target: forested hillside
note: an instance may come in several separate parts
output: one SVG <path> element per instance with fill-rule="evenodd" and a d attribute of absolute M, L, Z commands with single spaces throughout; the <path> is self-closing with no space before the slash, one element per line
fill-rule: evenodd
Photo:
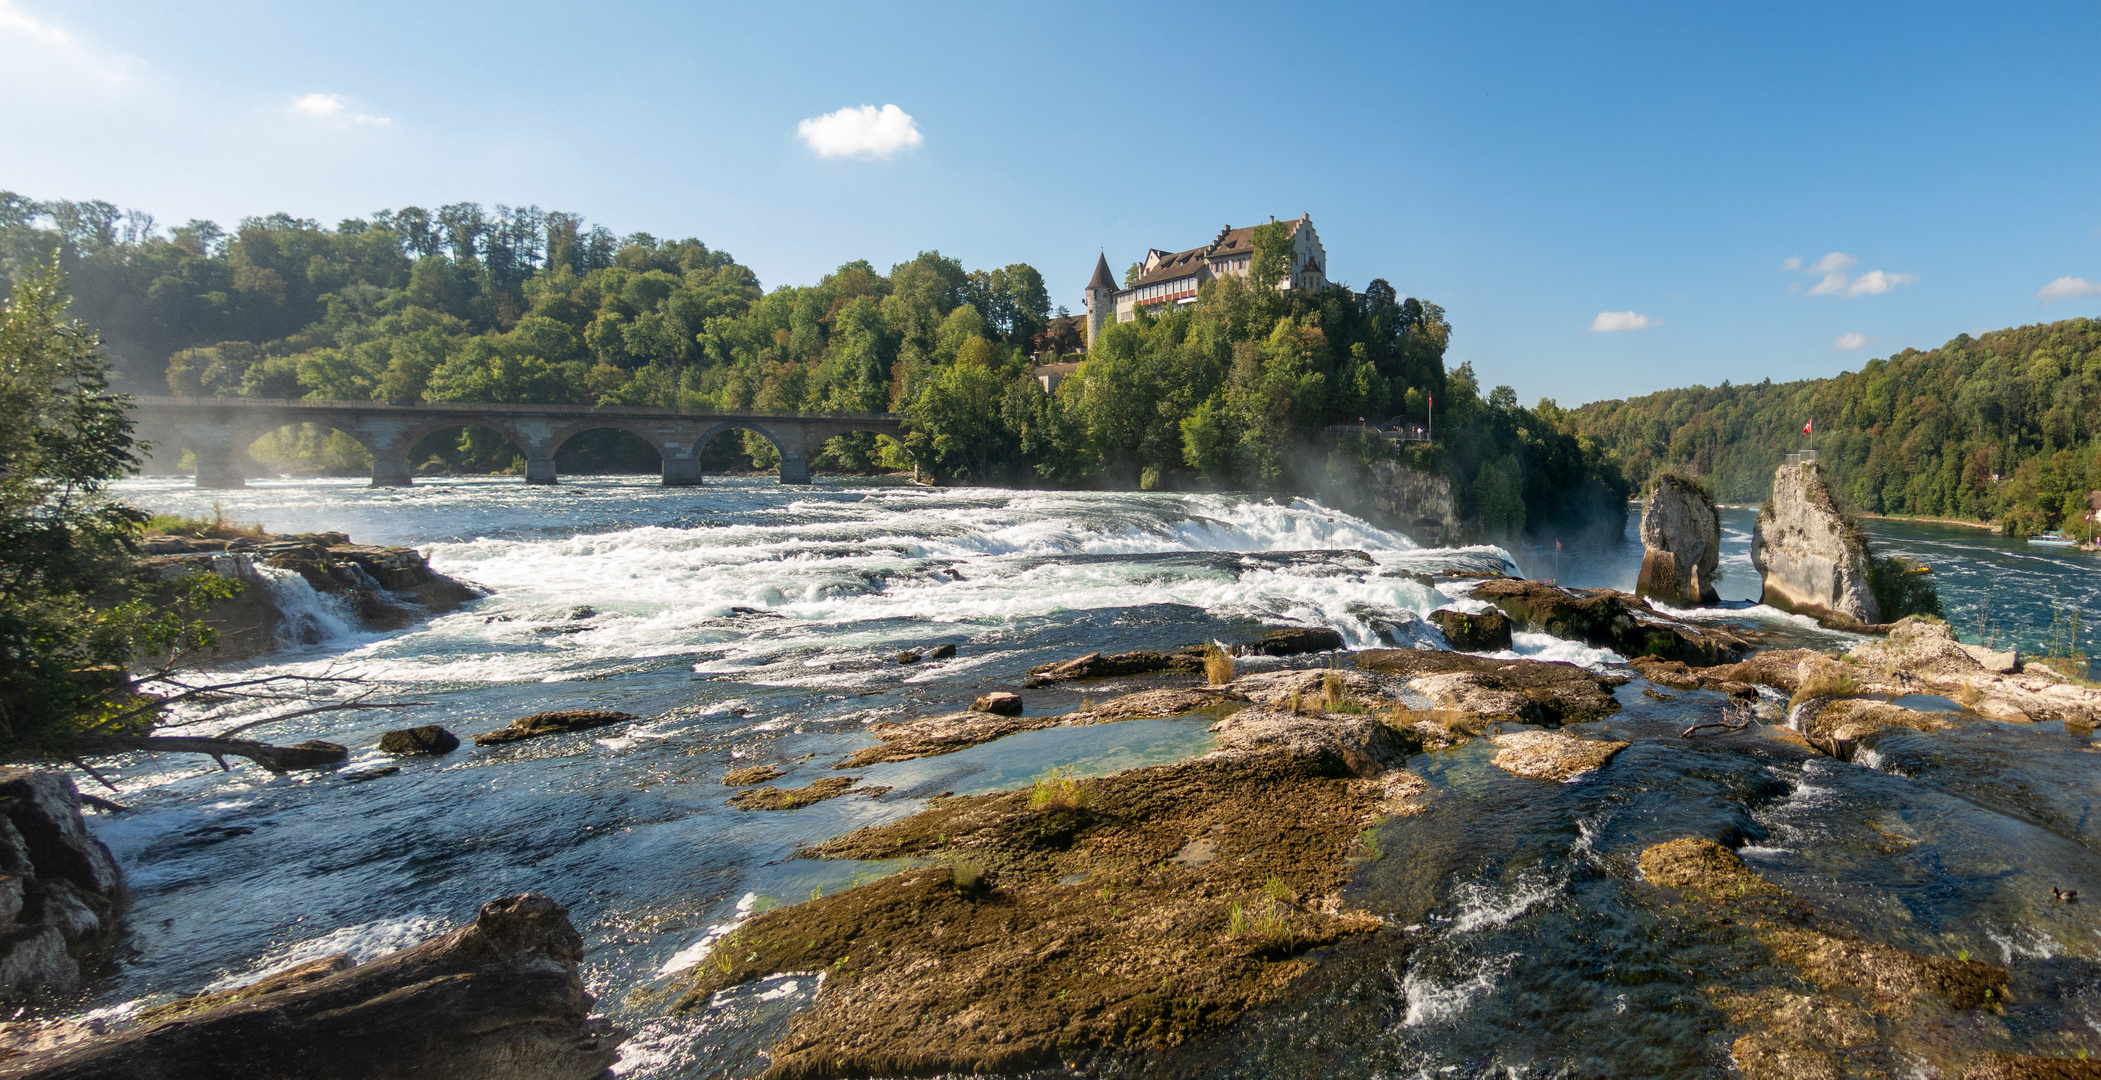
<path fill-rule="evenodd" d="M 2101 336 L 2092 320 L 2081 318 L 1959 337 L 1929 352 L 1909 349 L 1834 378 L 1787 383 L 1689 388 L 1587 405 L 1569 413 L 1574 426 L 1597 441 L 1638 483 L 1664 468 L 1686 469 L 1708 478 L 1719 499 L 1755 503 L 1769 496 L 1772 471 L 1787 452 L 1812 447 L 1852 501 L 1867 512 L 1993 521 L 2018 534 L 2058 527 L 2083 531 L 2087 492 L 2101 487 Z"/>
<path fill-rule="evenodd" d="M 231 231 L 201 220 L 164 231 L 147 215 L 99 202 L 40 202 L 0 191 L 0 269 L 10 281 L 57 250 L 75 291 L 74 314 L 104 334 L 122 392 L 343 399 L 673 405 L 694 409 L 900 411 L 910 419 L 903 445 L 863 434 L 835 439 L 814 465 L 849 470 L 914 467 L 934 479 L 977 483 L 1309 486 L 1336 474 L 1326 424 L 1422 417 L 1435 396 L 1445 447 L 1424 463 L 1450 470 L 1465 505 L 1499 532 L 1561 520 L 1623 486 L 1556 410 L 1522 410 L 1506 387 L 1482 399 L 1470 368 L 1448 382 L 1442 359 L 1452 331 L 1437 305 L 1401 296 L 1381 279 L 1358 291 L 1284 292 L 1232 277 L 1208 283 L 1195 304 L 1107 327 L 1080 371 L 1046 395 L 1031 368 L 1081 349 L 1074 321 L 1054 318 L 1044 276 L 1025 263 L 972 271 L 932 250 L 882 272 L 863 260 L 845 264 L 814 285 L 764 288 L 750 269 L 698 240 L 615 235 L 569 214 L 469 203 L 388 211 L 330 226 L 281 214 L 244 220 Z M 279 468 L 352 472 L 365 466 L 362 448 L 336 432 L 286 430 L 254 450 Z M 512 463 L 512 448 L 471 428 L 415 451 L 425 467 L 493 469 Z M 1254 278 L 1274 282 L 1288 270 L 1288 226 L 1257 227 Z M 655 452 L 603 431 L 601 464 L 648 469 Z M 751 435 L 739 446 L 710 446 L 715 462 L 770 466 L 770 445 Z"/>

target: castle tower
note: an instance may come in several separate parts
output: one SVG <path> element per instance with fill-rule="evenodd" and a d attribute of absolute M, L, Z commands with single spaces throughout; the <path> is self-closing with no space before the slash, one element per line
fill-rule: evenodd
<path fill-rule="evenodd" d="M 1091 351 L 1093 343 L 1102 326 L 1115 314 L 1114 295 L 1119 289 L 1103 254 L 1099 258 L 1093 276 L 1086 288 L 1085 299 L 1086 318 L 1084 324 L 1085 346 Z"/>

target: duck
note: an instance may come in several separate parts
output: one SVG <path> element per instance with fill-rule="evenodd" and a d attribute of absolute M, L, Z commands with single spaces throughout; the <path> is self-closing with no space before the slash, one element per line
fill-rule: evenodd
<path fill-rule="evenodd" d="M 2078 892 L 2074 890 L 2061 889 L 2052 887 L 2051 891 L 2054 903 L 2076 903 L 2078 899 Z"/>

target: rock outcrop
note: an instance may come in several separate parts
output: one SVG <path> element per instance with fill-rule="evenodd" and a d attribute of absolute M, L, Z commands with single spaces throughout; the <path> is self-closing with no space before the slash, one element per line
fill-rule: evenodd
<path fill-rule="evenodd" d="M 1718 513 L 1710 495 L 1694 481 L 1666 473 L 1653 480 L 1646 497 L 1640 527 L 1644 555 L 1636 585 L 1636 594 L 1678 607 L 1716 603 L 1719 598 L 1713 583 L 1718 569 L 1720 537 Z"/>
<path fill-rule="evenodd" d="M 1493 764 L 1514 775 L 1530 778 L 1566 782 L 1602 767 L 1630 744 L 1624 741 L 1587 739 L 1556 731 L 1519 731 L 1496 735 L 1492 741 L 1498 748 L 1492 760 Z"/>
<path fill-rule="evenodd" d="M 1019 716 L 1024 710 L 1024 702 L 1022 698 L 1010 692 L 996 691 L 981 696 L 973 702 L 970 711 L 996 714 L 1006 716 Z"/>
<path fill-rule="evenodd" d="M 1024 687 L 1033 688 L 1067 680 L 1157 673 L 1202 674 L 1204 657 L 1201 649 L 1192 647 L 1172 653 L 1143 650 L 1117 654 L 1092 653 L 1067 661 L 1047 663 L 1030 668 Z"/>
<path fill-rule="evenodd" d="M 1499 611 L 1468 613 L 1452 609 L 1438 609 L 1430 613 L 1428 620 L 1439 628 L 1453 649 L 1464 652 L 1490 652 L 1510 649 L 1513 643 L 1511 620 Z"/>
<path fill-rule="evenodd" d="M 1426 542 L 1443 542 L 1457 533 L 1460 523 L 1449 478 L 1442 473 L 1417 470 L 1397 461 L 1381 459 L 1370 464 L 1368 478 L 1352 499 L 1345 499 L 1355 513 L 1368 519 L 1401 529 Z"/>
<path fill-rule="evenodd" d="M 543 736 L 591 729 L 637 719 L 636 715 L 606 710 L 576 709 L 542 712 L 513 720 L 506 727 L 474 736 L 476 745 L 495 745 Z"/>
<path fill-rule="evenodd" d="M 116 944 L 125 896 L 123 876 L 109 850 L 93 836 L 81 814 L 79 797 L 71 781 L 61 774 L 8 766 L 0 769 L 0 1000 L 17 1001 L 31 997 L 72 992 L 80 987 L 84 971 L 103 962 Z"/>
<path fill-rule="evenodd" d="M 1763 578 L 1762 603 L 1843 625 L 1882 623 L 1882 614 L 1868 584 L 1870 555 L 1865 536 L 1836 503 L 1820 467 L 1812 462 L 1780 466 L 1775 475 L 1773 498 L 1760 512 L 1753 530 L 1751 559 Z"/>
<path fill-rule="evenodd" d="M 383 734 L 379 743 L 381 752 L 398 756 L 441 755 L 450 753 L 461 745 L 458 737 L 440 725 L 425 725 L 419 727 L 389 731 Z"/>
<path fill-rule="evenodd" d="M 1530 660 L 1500 660 L 1444 651 L 1387 649 L 1359 652 L 1356 664 L 1365 671 L 1404 678 L 1412 689 L 1432 699 L 1440 708 L 1543 725 L 1556 725 L 1598 719 L 1621 709 L 1611 690 L 1628 681 L 1624 676 L 1602 675 L 1571 664 Z"/>
<path fill-rule="evenodd" d="M 502 1076 L 514 1080 L 589 1080 L 606 1074 L 627 1034 L 589 1015 L 594 1002 L 576 972 L 584 945 L 563 907 L 544 895 L 527 893 L 485 903 L 473 924 L 435 940 L 358 965 L 335 956 L 242 990 L 190 999 L 158 1010 L 159 1019 L 118 1033 L 0 1062 L 0 1076 L 14 1080 L 212 1080 L 238 1076 L 354 1080 L 401 1075 L 447 1080 Z"/>
<path fill-rule="evenodd" d="M 1523 579 L 1503 578 L 1481 582 L 1470 595 L 1494 605 L 1523 627 L 1613 650 L 1628 658 L 1650 656 L 1702 666 L 1733 662 L 1752 651 L 1749 641 L 1718 628 L 1698 626 L 1661 615 L 1640 598 L 1608 589 L 1571 589 Z"/>
<path fill-rule="evenodd" d="M 231 539 L 155 536 L 143 538 L 146 571 L 151 580 L 168 581 L 199 569 L 245 583 L 240 596 L 214 604 L 204 621 L 221 631 L 220 660 L 242 660 L 284 647 L 309 644 L 316 629 L 287 607 L 260 567 L 296 573 L 317 593 L 338 599 L 366 630 L 398 630 L 428 616 L 451 611 L 485 594 L 485 590 L 431 570 L 423 556 L 412 548 L 356 545 L 342 532 Z"/>
<path fill-rule="evenodd" d="M 1243 647 L 1245 653 L 1273 656 L 1284 656 L 1337 650 L 1343 647 L 1343 640 L 1339 632 L 1328 628 L 1283 627 L 1265 631 L 1259 639 Z"/>

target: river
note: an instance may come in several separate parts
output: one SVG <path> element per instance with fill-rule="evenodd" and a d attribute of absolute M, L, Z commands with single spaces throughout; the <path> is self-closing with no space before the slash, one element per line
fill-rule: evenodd
<path fill-rule="evenodd" d="M 643 992 L 672 984 L 737 912 L 846 888 L 892 867 L 790 859 L 797 846 L 909 814 L 928 794 L 1008 789 L 1057 764 L 1092 775 L 1203 753 L 1207 719 L 1153 720 L 1029 732 L 951 755 L 857 770 L 883 797 L 845 796 L 797 811 L 745 813 L 726 805 L 725 771 L 766 761 L 790 768 L 783 787 L 822 777 L 871 721 L 952 712 L 988 689 L 1017 689 L 1028 666 L 1084 653 L 1247 639 L 1263 625 L 1328 625 L 1353 646 L 1443 644 L 1422 615 L 1453 600 L 1410 572 L 1515 566 L 1568 584 L 1632 587 L 1638 541 L 1582 549 L 1419 548 L 1404 537 L 1312 503 L 1236 495 L 939 490 L 839 479 L 799 489 L 743 478 L 669 490 L 641 477 L 583 477 L 542 489 L 507 479 L 432 480 L 395 490 L 336 480 L 276 480 L 229 492 L 199 492 L 171 479 L 128 482 L 119 494 L 153 510 L 225 514 L 281 532 L 340 530 L 363 542 L 422 546 L 437 570 L 493 588 L 489 598 L 400 633 L 363 634 L 296 580 L 274 584 L 304 615 L 312 644 L 265 658 L 263 670 L 359 674 L 415 708 L 306 717 L 259 729 L 274 743 L 322 737 L 354 748 L 347 768 L 280 778 L 184 758 L 126 760 L 112 773 L 131 811 L 93 819 L 136 891 L 127 957 L 81 1011 L 118 1019 L 173 994 L 232 984 L 332 951 L 368 958 L 460 924 L 487 898 L 534 889 L 566 903 L 588 946 L 583 976 L 607 1013 L 636 1032 L 616 1070 L 635 1077 L 747 1077 L 815 983 L 777 980 L 674 1019 Z M 1628 859 L 1644 845 L 1691 833 L 1741 843 L 1752 866 L 1858 932 L 1912 948 L 2015 964 L 2019 1031 L 2084 1031 L 2101 1051 L 2101 938 L 2082 908 L 2052 908 L 2050 886 L 2101 892 L 2100 755 L 2057 725 L 1989 725 L 1885 744 L 1856 764 L 1800 755 L 1755 733 L 1688 747 L 1674 730 L 1719 708 L 1714 694 L 1645 698 L 1638 680 L 1619 691 L 1625 713 L 1584 728 L 1635 742 L 1608 770 L 1549 791 L 1490 767 L 1480 742 L 1413 765 L 1437 787 L 1434 812 L 1386 825 L 1388 857 L 1359 872 L 1356 902 L 1422 928 L 1401 954 L 1309 979 L 1312 1028 L 1283 1013 L 1250 1017 L 1219 1042 L 1224 1074 L 1385 1076 L 1722 1075 L 1727 1043 L 1691 972 L 1628 973 L 1672 934 L 1668 920 L 1629 887 Z M 2032 646 L 2047 631 L 2052 601 L 2090 610 L 2096 599 L 2088 555 L 2040 552 L 1961 527 L 1874 521 L 1877 545 L 1932 565 L 1954 624 Z M 467 737 L 532 711 L 613 708 L 644 718 L 626 726 L 398 763 L 373 748 L 384 729 L 435 722 Z M 1723 609 L 1698 615 L 1832 648 L 1849 640 L 1750 603 L 1749 513 L 1725 511 Z M 1518 654 L 1604 666 L 1612 654 L 1540 635 L 1519 635 Z M 1029 714 L 1065 712 L 1103 685 L 1026 692 Z M 897 652 L 955 644 L 955 657 L 901 666 Z"/>

